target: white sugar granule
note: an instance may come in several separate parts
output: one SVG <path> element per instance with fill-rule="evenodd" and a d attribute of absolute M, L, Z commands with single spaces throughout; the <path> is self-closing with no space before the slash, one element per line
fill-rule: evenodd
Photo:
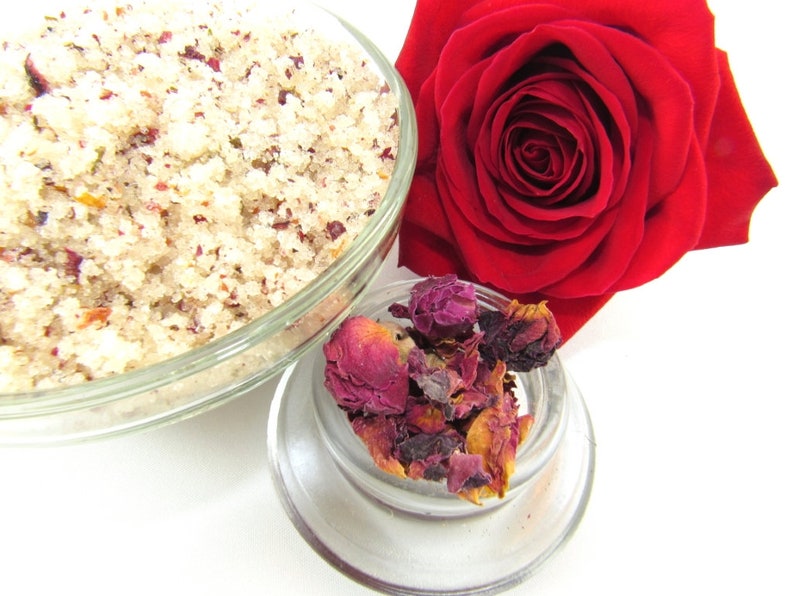
<path fill-rule="evenodd" d="M 37 34 L 1 42 L 0 69 L 0 393 L 70 384 L 127 371 L 183 352 L 229 332 L 287 300 L 329 266 L 360 231 L 385 194 L 397 150 L 396 98 L 359 48 L 326 37 L 289 13 L 275 18 L 255 3 L 202 2 L 178 4 L 140 1 L 47 16 Z"/>

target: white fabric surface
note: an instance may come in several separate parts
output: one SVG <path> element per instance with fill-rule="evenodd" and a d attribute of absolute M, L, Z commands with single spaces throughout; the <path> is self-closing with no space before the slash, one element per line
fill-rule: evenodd
<path fill-rule="evenodd" d="M 794 493 L 790 461 L 794 450 L 794 392 L 790 378 L 794 324 L 790 261 L 794 257 L 792 184 L 791 37 L 784 4 L 771 0 L 710 0 L 717 19 L 717 43 L 728 51 L 739 89 L 755 129 L 781 182 L 755 212 L 749 245 L 691 253 L 661 279 L 616 297 L 561 350 L 563 361 L 576 380 L 589 406 L 597 438 L 596 478 L 590 505 L 580 528 L 566 548 L 530 580 L 510 593 L 548 596 L 595 593 L 616 595 L 695 594 L 792 594 L 790 537 L 794 532 Z M 68 593 L 99 594 L 368 594 L 319 558 L 292 527 L 276 496 L 267 463 L 266 423 L 274 382 L 201 416 L 150 432 L 68 447 L 0 449 L 0 594 L 15 595 Z M 410 0 L 327 0 L 327 4 L 363 30 L 392 58 L 399 50 L 414 6 Z M 2 18 L 1 31 L 52 2 L 27 1 Z M 392 256 L 383 275 L 389 279 L 400 276 Z"/>

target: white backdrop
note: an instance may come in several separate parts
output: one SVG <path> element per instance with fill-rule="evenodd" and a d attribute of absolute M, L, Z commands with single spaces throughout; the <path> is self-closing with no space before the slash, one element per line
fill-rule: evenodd
<path fill-rule="evenodd" d="M 792 188 L 791 33 L 783 4 L 775 0 L 710 0 L 716 19 L 718 45 L 727 50 L 743 101 L 781 184 L 756 209 L 748 245 L 691 253 L 659 280 L 617 296 L 560 351 L 564 362 L 576 380 L 590 408 L 597 439 L 596 479 L 590 505 L 580 528 L 566 548 L 535 576 L 511 593 L 550 596 L 595 593 L 622 595 L 751 593 L 769 595 L 794 593 L 790 565 L 794 515 L 791 457 L 794 453 L 794 390 L 790 377 L 794 331 L 790 263 L 794 257 Z M 266 424 L 273 383 L 204 415 L 153 432 L 77 446 L 36 449 L 0 449 L 0 594 L 18 595 L 72 592 L 87 594 L 138 594 L 245 595 L 279 593 L 347 595 L 369 593 L 326 564 L 300 538 L 280 506 L 271 483 L 266 454 Z M 325 4 L 365 31 L 392 59 L 397 56 L 415 3 L 408 0 L 326 0 Z M 58 3 L 29 1 L 4 8 L 0 31 L 16 27 L 26 16 Z M 383 277 L 401 277 L 392 257 Z"/>

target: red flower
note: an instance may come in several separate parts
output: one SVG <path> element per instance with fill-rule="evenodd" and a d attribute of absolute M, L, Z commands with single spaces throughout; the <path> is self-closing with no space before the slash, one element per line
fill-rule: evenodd
<path fill-rule="evenodd" d="M 397 64 L 414 98 L 419 124 L 419 161 L 401 232 L 399 261 L 421 275 L 453 273 L 495 288 L 526 303 L 549 299 L 564 338 L 568 338 L 617 291 L 643 284 L 661 275 L 689 250 L 745 242 L 752 208 L 776 182 L 743 110 L 724 53 L 714 47 L 713 17 L 702 0 L 672 0 L 662 3 L 644 3 L 633 0 L 457 0 L 420 0 Z"/>

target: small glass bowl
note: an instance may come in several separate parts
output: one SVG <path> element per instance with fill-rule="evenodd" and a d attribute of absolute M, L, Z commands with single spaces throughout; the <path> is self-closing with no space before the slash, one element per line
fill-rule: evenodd
<path fill-rule="evenodd" d="M 274 377 L 324 338 L 327 332 L 343 320 L 376 277 L 395 240 L 416 161 L 417 147 L 417 130 L 412 102 L 404 82 L 391 63 L 370 40 L 346 22 L 310 3 L 295 2 L 296 8 L 332 39 L 346 40 L 358 45 L 398 97 L 399 145 L 392 178 L 379 207 L 359 235 L 331 266 L 295 295 L 273 310 L 247 325 L 205 345 L 159 363 L 126 373 L 70 387 L 17 393 L 0 393 L 0 445 L 49 444 L 73 442 L 149 428 L 182 419 L 218 405 Z"/>
<path fill-rule="evenodd" d="M 503 499 L 489 498 L 480 507 L 447 492 L 445 483 L 401 479 L 380 470 L 323 384 L 325 359 L 319 346 L 285 371 L 278 386 L 269 419 L 268 444 L 273 478 L 286 512 L 306 541 L 327 561 L 358 582 L 386 592 L 400 594 L 443 594 L 493 593 L 523 581 L 564 544 L 583 516 L 592 486 L 595 457 L 593 433 L 585 403 L 556 354 L 545 367 L 516 375 L 520 413 L 531 413 L 536 418 L 526 439 L 519 447 L 509 490 Z M 415 280 L 407 280 L 375 290 L 355 311 L 377 320 L 394 320 L 386 309 L 394 302 L 408 303 Z M 480 305 L 490 310 L 502 308 L 510 301 L 485 287 L 475 286 Z"/>

